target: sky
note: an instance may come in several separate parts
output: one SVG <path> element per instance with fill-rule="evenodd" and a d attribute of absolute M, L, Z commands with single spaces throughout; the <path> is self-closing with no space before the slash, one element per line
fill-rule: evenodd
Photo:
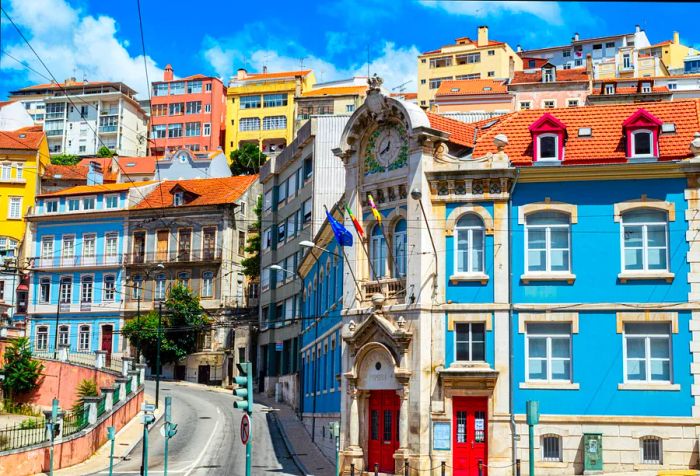
<path fill-rule="evenodd" d="M 694 28 L 700 11 L 700 4 L 664 2 L 564 2 L 391 0 L 261 1 L 211 1 L 202 3 L 178 0 L 141 0 L 146 62 L 143 53 L 136 0 L 4 0 L 1 4 L 49 69 L 50 75 L 4 15 L 0 23 L 0 99 L 5 98 L 10 91 L 33 84 L 45 83 L 52 75 L 60 81 L 70 77 L 79 79 L 122 81 L 138 91 L 143 99 L 147 96 L 146 70 L 150 81 L 161 79 L 166 64 L 172 64 L 176 76 L 182 77 L 199 73 L 221 77 L 226 84 L 238 68 L 259 72 L 265 64 L 269 70 L 314 69 L 318 82 L 360 75 L 379 74 L 388 89 L 416 91 L 417 54 L 453 43 L 455 38 L 465 36 L 475 38 L 477 25 L 489 25 L 489 38 L 527 49 L 568 44 L 575 31 L 583 38 L 632 32 L 639 23 L 653 43 L 671 39 L 673 31 L 679 31 L 682 43 L 700 48 L 700 31 Z"/>

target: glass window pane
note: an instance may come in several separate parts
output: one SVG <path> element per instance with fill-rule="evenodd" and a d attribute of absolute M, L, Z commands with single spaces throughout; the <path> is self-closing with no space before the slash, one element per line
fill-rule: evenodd
<path fill-rule="evenodd" d="M 569 271 L 569 254 L 568 250 L 553 250 L 551 253 L 551 260 L 550 267 L 552 271 Z"/>
<path fill-rule="evenodd" d="M 556 147 L 556 138 L 551 136 L 541 137 L 539 141 L 539 154 L 541 158 L 556 158 L 557 154 Z"/>
<path fill-rule="evenodd" d="M 558 228 L 552 228 L 550 237 L 551 239 L 551 247 L 555 249 L 568 249 L 569 243 L 569 228 L 560 227 Z"/>
<path fill-rule="evenodd" d="M 651 133 L 645 132 L 642 132 L 634 134 L 634 151 L 635 155 L 647 155 L 651 154 L 651 144 L 652 140 L 651 137 Z"/>
<path fill-rule="evenodd" d="M 651 358 L 670 358 L 669 340 L 665 338 L 650 338 L 650 346 Z"/>
<path fill-rule="evenodd" d="M 535 380 L 547 380 L 547 374 L 546 361 L 542 359 L 529 359 L 529 368 L 528 379 Z"/>
<path fill-rule="evenodd" d="M 552 368 L 552 374 L 551 378 L 554 380 L 570 380 L 570 360 L 557 359 L 553 359 L 551 364 Z"/>
<path fill-rule="evenodd" d="M 470 360 L 477 361 L 485 361 L 485 344 L 482 340 L 482 342 L 472 342 L 472 359 Z"/>
<path fill-rule="evenodd" d="M 536 251 L 528 251 L 528 271 L 546 271 L 545 254 L 545 250 L 539 250 L 541 251 L 534 250 Z"/>
<path fill-rule="evenodd" d="M 528 229 L 528 249 L 532 250 L 535 249 L 545 249 L 546 245 L 546 233 L 544 229 Z"/>
<path fill-rule="evenodd" d="M 546 358 L 546 338 L 538 338 L 528 337 L 529 347 L 529 356 L 533 357 Z"/>
<path fill-rule="evenodd" d="M 641 338 L 627 337 L 627 358 L 645 358 L 645 339 Z"/>
<path fill-rule="evenodd" d="M 668 336 L 670 333 L 670 327 L 669 323 L 629 323 L 625 325 L 625 333 L 629 335 L 630 334 L 641 335 L 659 335 Z"/>
<path fill-rule="evenodd" d="M 667 216 L 666 212 L 657 210 L 647 209 L 637 209 L 624 213 L 623 218 L 622 216 L 624 224 L 631 223 L 667 223 Z"/>
<path fill-rule="evenodd" d="M 648 246 L 657 247 L 666 247 L 666 227 L 663 225 L 649 225 L 647 228 L 647 236 Z"/>
<path fill-rule="evenodd" d="M 568 339 L 568 337 L 571 332 L 571 323 L 528 323 L 527 326 L 527 332 L 529 336 L 534 334 L 541 335 L 566 335 Z"/>
<path fill-rule="evenodd" d="M 557 212 L 537 212 L 527 216 L 527 225 L 568 225 L 570 221 L 568 214 Z"/>
<path fill-rule="evenodd" d="M 624 228 L 624 243 L 625 247 L 641 247 L 643 243 L 642 238 L 642 226 L 633 226 L 625 225 Z"/>
<path fill-rule="evenodd" d="M 462 216 L 456 223 L 456 227 L 483 227 L 483 222 L 480 217 L 472 213 L 469 213 Z"/>
<path fill-rule="evenodd" d="M 644 360 L 628 359 L 627 362 L 627 380 L 646 380 L 646 368 Z"/>
<path fill-rule="evenodd" d="M 650 362 L 651 372 L 651 379 L 655 381 L 670 381 L 670 360 L 653 360 Z"/>
<path fill-rule="evenodd" d="M 552 338 L 551 343 L 552 357 L 557 358 L 570 358 L 570 342 L 568 338 Z"/>
<path fill-rule="evenodd" d="M 666 248 L 652 248 L 648 250 L 648 269 L 653 270 L 663 270 L 667 269 Z"/>
<path fill-rule="evenodd" d="M 641 249 L 624 249 L 625 265 L 625 270 L 639 270 L 643 269 L 643 260 L 642 256 L 643 250 Z"/>

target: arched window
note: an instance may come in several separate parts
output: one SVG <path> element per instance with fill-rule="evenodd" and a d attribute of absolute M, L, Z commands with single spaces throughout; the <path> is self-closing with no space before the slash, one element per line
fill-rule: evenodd
<path fill-rule="evenodd" d="M 562 452 L 561 437 L 558 435 L 552 434 L 542 435 L 542 461 L 554 462 L 558 462 L 562 461 Z"/>
<path fill-rule="evenodd" d="M 557 212 L 538 212 L 526 216 L 525 238 L 526 244 L 526 272 L 570 272 L 570 262 L 570 218 L 568 214 Z"/>
<path fill-rule="evenodd" d="M 665 211 L 650 209 L 635 209 L 622 214 L 622 241 L 623 245 L 622 268 L 626 271 L 660 271 L 668 270 L 668 241 L 667 237 L 668 227 L 667 221 L 668 217 Z"/>
<path fill-rule="evenodd" d="M 82 325 L 79 327 L 79 331 L 78 350 L 81 351 L 90 351 L 90 325 Z"/>
<path fill-rule="evenodd" d="M 457 274 L 484 273 L 484 224 L 481 218 L 474 214 L 470 213 L 461 217 L 457 222 L 455 226 L 455 270 Z"/>
<path fill-rule="evenodd" d="M 62 345 L 69 345 L 69 326 L 67 325 L 60 325 L 59 328 L 58 343 Z"/>
<path fill-rule="evenodd" d="M 155 281 L 154 296 L 154 300 L 161 301 L 165 299 L 165 288 L 166 278 L 165 274 L 161 273 L 155 276 Z"/>
<path fill-rule="evenodd" d="M 36 329 L 36 341 L 35 346 L 37 351 L 44 351 L 48 350 L 48 326 L 38 326 Z"/>
<path fill-rule="evenodd" d="M 202 273 L 201 298 L 213 298 L 213 283 L 214 273 L 210 271 L 205 271 L 207 272 Z"/>
<path fill-rule="evenodd" d="M 401 278 L 406 276 L 407 260 L 407 227 L 405 219 L 401 219 L 394 225 L 393 242 L 393 247 L 395 263 L 393 276 L 397 278 Z"/>
<path fill-rule="evenodd" d="M 91 303 L 93 299 L 93 276 L 81 276 L 81 303 Z"/>
<path fill-rule="evenodd" d="M 190 282 L 190 273 L 188 272 L 181 272 L 177 274 L 178 284 L 179 284 L 185 287 L 189 288 Z"/>
<path fill-rule="evenodd" d="M 60 303 L 65 304 L 70 304 L 71 300 L 72 282 L 72 278 L 69 276 L 62 276 L 60 279 Z"/>
<path fill-rule="evenodd" d="M 387 257 L 388 253 L 387 244 L 382 231 L 381 226 L 377 224 L 372 229 L 370 236 L 370 257 L 372 264 L 372 279 L 377 279 L 385 277 L 387 272 Z"/>

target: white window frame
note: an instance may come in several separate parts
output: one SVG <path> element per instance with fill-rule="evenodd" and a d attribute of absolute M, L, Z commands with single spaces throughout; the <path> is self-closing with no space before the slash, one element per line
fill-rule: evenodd
<path fill-rule="evenodd" d="M 203 128 L 203 132 L 202 135 L 206 137 L 211 135 L 211 123 L 203 123 L 202 130 Z"/>
<path fill-rule="evenodd" d="M 78 327 L 78 340 L 77 345 L 78 351 L 90 351 L 90 345 L 92 332 L 91 325 L 87 324 L 80 324 Z M 87 329 L 87 332 L 84 331 Z"/>
<path fill-rule="evenodd" d="M 72 293 L 73 281 L 72 276 L 63 275 L 59 279 L 59 294 L 58 296 L 59 304 L 66 304 L 70 305 L 72 301 Z"/>
<path fill-rule="evenodd" d="M 568 343 L 569 345 L 569 375 L 567 379 L 558 379 L 552 378 L 552 362 L 554 359 L 552 356 L 552 339 L 563 339 L 566 334 L 551 333 L 534 333 L 529 330 L 531 325 L 536 324 L 547 325 L 544 323 L 527 323 L 525 330 L 525 381 L 539 383 L 569 383 L 573 382 L 573 366 L 572 331 L 570 323 L 564 323 L 569 325 Z M 530 363 L 529 346 L 531 338 L 546 339 L 546 354 L 544 358 L 547 366 L 547 379 L 536 379 L 530 378 Z M 556 358 L 556 360 L 568 360 L 561 358 Z"/>
<path fill-rule="evenodd" d="M 8 202 L 8 213 L 7 218 L 13 220 L 22 220 L 22 201 L 23 201 L 22 197 L 14 196 L 10 196 Z"/>
<path fill-rule="evenodd" d="M 604 94 L 607 95 L 614 95 L 616 89 L 614 84 L 606 84 L 604 88 Z"/>
<path fill-rule="evenodd" d="M 573 99 L 569 98 L 571 99 L 567 99 L 567 107 L 578 107 L 580 104 L 580 100 L 577 98 Z"/>
<path fill-rule="evenodd" d="M 200 297 L 202 298 L 209 299 L 214 297 L 214 271 L 203 271 L 201 279 L 202 280 Z"/>
<path fill-rule="evenodd" d="M 545 99 L 543 100 L 542 101 L 542 109 L 552 109 L 557 107 L 557 103 L 556 99 Z M 547 103 L 551 103 L 551 106 L 548 106 Z"/>
<path fill-rule="evenodd" d="M 47 276 L 42 276 L 39 280 L 39 303 L 46 304 L 50 303 L 51 297 L 51 277 Z M 47 291 L 46 294 L 46 299 L 44 299 L 44 294 L 43 290 L 45 286 Z"/>
<path fill-rule="evenodd" d="M 58 213 L 59 209 L 59 201 L 58 199 L 54 199 L 52 200 L 45 200 L 44 204 L 45 204 L 44 208 L 46 213 L 49 214 Z M 56 209 L 52 210 L 50 209 L 50 205 L 54 205 Z"/>
<path fill-rule="evenodd" d="M 82 275 L 80 278 L 80 303 L 94 303 L 94 293 L 95 283 L 94 276 L 90 274 L 91 275 Z"/>
<path fill-rule="evenodd" d="M 642 82 L 641 88 L 641 92 L 644 93 L 651 93 L 652 91 L 652 87 L 650 82 Z"/>
<path fill-rule="evenodd" d="M 627 322 L 623 327 L 622 337 L 623 339 L 623 382 L 633 384 L 650 384 L 654 385 L 663 384 L 671 384 L 673 381 L 673 356 L 672 333 L 670 323 L 650 323 L 653 324 L 668 324 L 668 332 L 665 334 L 631 334 L 626 331 L 629 324 L 636 325 L 634 324 L 644 325 L 644 323 L 634 322 Z M 628 368 L 627 341 L 628 337 L 633 338 L 644 338 L 645 348 L 644 362 L 646 378 L 642 380 L 628 379 Z M 651 377 L 651 360 L 668 360 L 669 364 L 669 380 L 653 380 Z M 654 358 L 651 357 L 651 339 L 664 339 L 668 339 L 669 356 L 668 359 Z"/>
<path fill-rule="evenodd" d="M 164 301 L 166 296 L 166 276 L 164 273 L 160 273 L 155 276 L 154 281 L 154 291 L 153 295 L 154 301 Z"/>
<path fill-rule="evenodd" d="M 648 129 L 638 129 L 630 133 L 630 146 L 631 144 L 630 157 L 633 158 L 656 158 L 655 149 L 654 134 L 652 130 Z M 636 150 L 636 136 L 639 134 L 648 134 L 650 137 L 650 154 L 637 154 L 635 148 Z"/>
<path fill-rule="evenodd" d="M 559 134 L 549 133 L 538 134 L 536 139 L 537 141 L 537 153 L 536 162 L 543 162 L 556 163 L 561 162 L 562 158 L 560 157 Z M 541 140 L 544 138 L 554 138 L 555 142 L 555 157 L 541 157 L 542 149 Z"/>
<path fill-rule="evenodd" d="M 640 438 L 640 464 L 649 465 L 663 465 L 663 440 L 657 436 L 649 435 Z M 645 458 L 645 450 L 644 446 L 646 441 L 655 441 L 658 446 L 658 460 L 649 459 Z"/>
<path fill-rule="evenodd" d="M 77 198 L 68 198 L 67 201 L 66 206 L 68 211 L 80 211 L 81 207 L 81 199 Z"/>
<path fill-rule="evenodd" d="M 184 192 L 174 192 L 173 195 L 173 206 L 182 206 L 184 202 Z"/>
<path fill-rule="evenodd" d="M 61 345 L 70 345 L 70 326 L 68 325 L 63 324 L 58 327 L 58 344 Z"/>
<path fill-rule="evenodd" d="M 62 235 L 61 259 L 61 263 L 65 266 L 71 266 L 75 265 L 75 253 L 76 239 L 75 235 L 70 234 L 70 235 Z"/>
<path fill-rule="evenodd" d="M 95 210 L 96 206 L 96 197 L 94 196 L 85 196 L 81 198 L 81 208 L 84 210 L 90 211 L 91 210 Z M 86 204 L 90 199 L 92 202 L 92 208 L 87 208 Z"/>
<path fill-rule="evenodd" d="M 485 264 L 485 224 L 480 216 L 474 214 L 481 222 L 482 226 L 458 226 L 459 221 L 462 217 L 455 221 L 453 245 L 454 273 L 457 275 L 479 275 L 484 274 Z M 466 252 L 468 256 L 468 270 L 460 270 L 459 267 L 459 232 L 467 232 L 467 247 Z M 481 257 L 478 269 L 473 266 L 474 246 L 474 234 L 480 231 L 482 243 Z"/>
<path fill-rule="evenodd" d="M 407 230 L 403 231 L 394 231 L 393 236 L 393 240 L 392 245 L 395 262 L 393 265 L 393 277 L 398 278 L 404 278 L 407 273 L 407 262 L 408 264 L 407 256 Z M 399 222 L 398 220 L 394 226 L 394 230 L 395 230 Z M 406 228 L 408 224 L 406 221 Z M 402 244 L 402 250 L 400 247 Z"/>
<path fill-rule="evenodd" d="M 48 351 L 49 331 L 49 325 L 41 325 L 36 327 L 35 338 L 35 349 L 38 351 Z"/>
<path fill-rule="evenodd" d="M 104 196 L 104 201 L 105 209 L 118 209 L 119 207 L 119 195 L 117 194 L 108 194 Z M 113 207 L 110 202 L 111 202 L 112 200 L 116 200 L 116 201 Z"/>
<path fill-rule="evenodd" d="M 108 302 L 114 302 L 116 297 L 116 275 L 112 274 L 105 274 L 103 277 L 103 301 Z M 107 287 L 107 278 L 112 278 L 112 287 L 110 288 Z"/>
<path fill-rule="evenodd" d="M 532 101 L 520 101 L 519 104 L 519 109 L 522 110 L 530 110 L 532 107 Z"/>
<path fill-rule="evenodd" d="M 383 234 L 374 235 L 374 228 L 372 228 L 370 232 L 370 258 L 372 262 L 371 277 L 374 280 L 388 277 L 387 262 L 388 248 L 388 244 Z M 379 226 L 378 223 L 375 227 Z"/>
<path fill-rule="evenodd" d="M 666 221 L 662 222 L 657 222 L 651 221 L 647 222 L 631 223 L 626 224 L 624 215 L 632 211 L 640 211 L 639 207 L 622 214 L 620 218 L 621 228 L 620 240 L 621 252 L 621 266 L 622 272 L 638 272 L 647 273 L 668 272 L 670 266 L 668 213 L 666 213 Z M 625 259 L 625 229 L 627 226 L 632 227 L 642 226 L 642 269 L 627 269 Z M 663 224 L 665 231 L 666 268 L 660 269 L 649 269 L 649 249 L 661 249 L 657 247 L 650 248 L 648 242 L 648 230 L 649 226 L 658 226 Z M 659 211 L 655 209 L 649 209 L 653 211 Z"/>
<path fill-rule="evenodd" d="M 487 330 L 486 322 L 455 322 L 454 325 L 453 337 L 454 341 L 454 362 L 482 362 L 486 361 L 486 334 Z M 475 360 L 473 357 L 473 353 L 475 342 L 474 342 L 472 329 L 473 325 L 479 325 L 483 326 L 483 336 L 484 340 L 482 344 L 483 346 L 483 352 L 484 360 Z M 458 359 L 458 352 L 457 348 L 460 343 L 467 343 L 469 357 L 468 360 Z M 458 334 L 457 327 L 459 326 L 468 326 L 468 340 L 464 341 L 458 341 L 457 338 Z"/>
<path fill-rule="evenodd" d="M 545 225 L 533 224 L 528 224 L 528 221 L 536 216 L 539 212 L 535 212 L 526 216 L 525 223 L 524 245 L 525 247 L 525 274 L 539 273 L 556 274 L 571 274 L 572 245 L 571 226 L 571 216 L 564 213 L 556 212 L 569 217 L 569 221 L 568 225 L 558 224 L 549 224 Z M 568 266 L 566 270 L 551 270 L 551 257 L 552 253 L 551 242 L 551 234 L 552 228 L 566 228 L 568 240 Z M 544 271 L 534 270 L 530 271 L 529 266 L 529 234 L 532 229 L 545 229 L 545 255 L 546 263 Z"/>

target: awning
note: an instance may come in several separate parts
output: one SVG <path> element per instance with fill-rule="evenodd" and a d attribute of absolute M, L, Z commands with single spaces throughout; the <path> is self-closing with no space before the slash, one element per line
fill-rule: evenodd
<path fill-rule="evenodd" d="M 22 283 L 17 287 L 17 291 L 29 291 L 29 288 L 27 284 L 26 283 Z"/>

